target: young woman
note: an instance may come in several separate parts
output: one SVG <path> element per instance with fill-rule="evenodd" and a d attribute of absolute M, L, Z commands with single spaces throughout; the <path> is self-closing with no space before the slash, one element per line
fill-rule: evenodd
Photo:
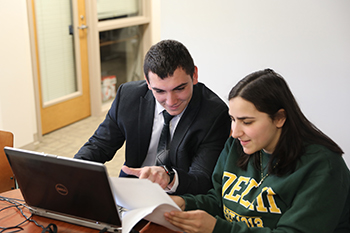
<path fill-rule="evenodd" d="M 212 178 L 214 188 L 204 195 L 197 195 L 173 196 L 174 201 L 185 211 L 165 213 L 167 221 L 189 233 L 194 232 L 240 233 L 255 232 L 294 232 L 341 233 L 350 232 L 350 173 L 342 157 L 343 152 L 337 144 L 313 125 L 302 113 L 285 80 L 271 69 L 267 69 L 250 74 L 233 87 L 229 95 L 229 111 L 232 121 L 232 137 L 228 139 L 215 168 Z"/>

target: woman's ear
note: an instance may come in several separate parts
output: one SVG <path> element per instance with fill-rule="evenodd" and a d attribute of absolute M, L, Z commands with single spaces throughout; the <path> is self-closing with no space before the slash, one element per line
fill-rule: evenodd
<path fill-rule="evenodd" d="M 287 117 L 286 115 L 286 111 L 284 109 L 280 109 L 276 114 L 274 121 L 277 128 L 282 128 L 285 122 Z"/>

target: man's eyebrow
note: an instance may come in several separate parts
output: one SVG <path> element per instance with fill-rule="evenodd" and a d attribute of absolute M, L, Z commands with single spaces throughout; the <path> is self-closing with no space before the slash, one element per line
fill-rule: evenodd
<path fill-rule="evenodd" d="M 183 83 L 179 85 L 172 89 L 172 90 L 176 90 L 181 88 L 189 84 L 187 83 L 189 82 L 184 82 L 186 83 Z M 156 87 L 152 87 L 153 90 L 158 91 L 163 91 L 165 90 Z"/>
<path fill-rule="evenodd" d="M 174 88 L 173 90 L 179 89 L 187 85 L 189 83 L 187 82 L 185 83 L 183 83 Z"/>
<path fill-rule="evenodd" d="M 164 91 L 164 90 L 154 87 L 152 87 L 152 89 L 159 92 L 160 91 Z"/>

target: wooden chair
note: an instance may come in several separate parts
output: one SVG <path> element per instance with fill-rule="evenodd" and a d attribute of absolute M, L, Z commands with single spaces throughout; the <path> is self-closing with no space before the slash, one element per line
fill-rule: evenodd
<path fill-rule="evenodd" d="M 3 192 L 8 191 L 16 188 L 14 176 L 12 172 L 12 170 L 9 164 L 3 148 L 6 146 L 13 147 L 14 137 L 12 133 L 10 132 L 0 130 L 0 193 Z"/>

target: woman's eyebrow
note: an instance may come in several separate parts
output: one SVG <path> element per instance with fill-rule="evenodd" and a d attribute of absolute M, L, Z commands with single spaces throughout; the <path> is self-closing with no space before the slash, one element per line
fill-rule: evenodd
<path fill-rule="evenodd" d="M 245 116 L 241 117 L 237 117 L 238 120 L 242 120 L 251 119 L 255 119 L 255 117 L 252 117 Z"/>
<path fill-rule="evenodd" d="M 255 119 L 255 117 L 247 117 L 249 116 L 238 117 L 236 118 L 231 115 L 229 115 L 231 119 L 235 120 L 235 119 L 243 121 L 244 120 Z"/>

